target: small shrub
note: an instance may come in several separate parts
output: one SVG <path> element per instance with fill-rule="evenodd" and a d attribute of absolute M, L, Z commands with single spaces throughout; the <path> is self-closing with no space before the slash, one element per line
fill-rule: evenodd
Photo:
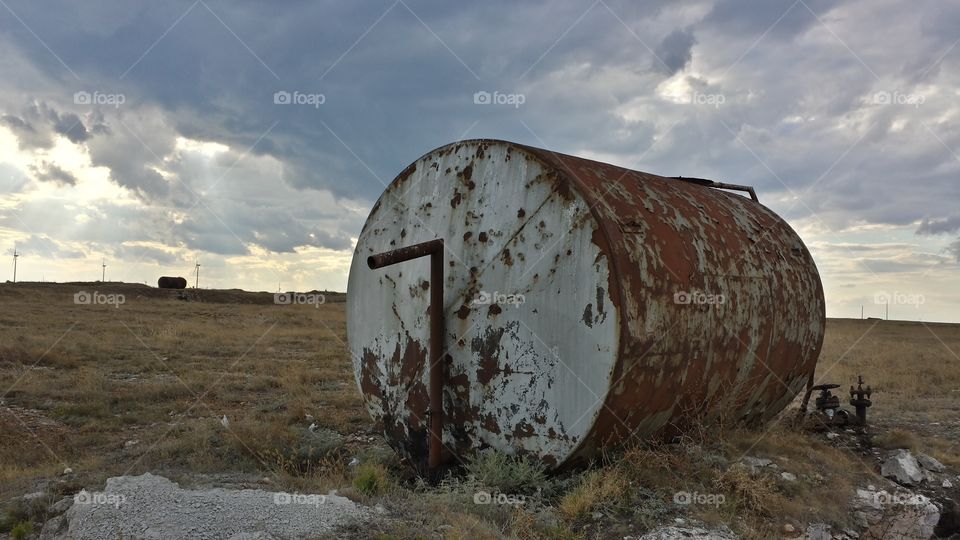
<path fill-rule="evenodd" d="M 375 464 L 363 464 L 358 467 L 356 473 L 353 483 L 354 488 L 360 493 L 367 496 L 376 496 L 385 492 L 390 484 L 388 471 L 382 466 Z"/>
<path fill-rule="evenodd" d="M 308 429 L 301 430 L 299 441 L 293 450 L 293 457 L 304 463 L 315 461 L 324 458 L 330 457 L 344 446 L 344 437 L 334 430 L 323 428 L 319 428 L 312 432 Z"/>
<path fill-rule="evenodd" d="M 10 536 L 12 540 L 23 540 L 27 538 L 33 531 L 33 527 L 32 522 L 28 521 L 21 521 L 16 524 L 10 531 Z"/>
<path fill-rule="evenodd" d="M 469 460 L 466 466 L 467 473 L 484 486 L 509 494 L 530 494 L 544 487 L 548 483 L 544 465 L 534 460 L 523 457 L 517 457 L 495 452 L 486 452 L 478 455 Z"/>
<path fill-rule="evenodd" d="M 874 439 L 874 443 L 878 446 L 885 449 L 909 449 L 912 451 L 917 451 L 918 443 L 916 436 L 912 433 L 901 429 L 891 429 L 890 431 Z"/>
<path fill-rule="evenodd" d="M 768 475 L 751 476 L 749 469 L 741 464 L 737 464 L 719 473 L 716 477 L 714 483 L 715 487 L 732 495 L 734 501 L 739 507 L 759 515 L 768 516 L 778 515 L 784 503 L 782 495 L 777 491 L 773 479 Z"/>
<path fill-rule="evenodd" d="M 615 469 L 599 469 L 587 473 L 582 479 L 579 485 L 565 495 L 560 501 L 558 509 L 565 518 L 576 520 L 597 507 L 617 502 L 625 496 L 629 489 L 629 484 L 625 477 Z"/>

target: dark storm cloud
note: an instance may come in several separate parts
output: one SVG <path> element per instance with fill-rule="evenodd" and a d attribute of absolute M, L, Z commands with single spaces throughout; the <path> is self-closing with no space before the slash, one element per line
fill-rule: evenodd
<path fill-rule="evenodd" d="M 657 56 L 659 60 L 668 71 L 668 75 L 672 75 L 678 71 L 683 70 L 692 58 L 692 49 L 696 42 L 696 39 L 691 28 L 675 30 L 665 37 L 657 49 Z"/>
<path fill-rule="evenodd" d="M 933 219 L 933 220 L 926 218 L 923 220 L 917 231 L 918 234 L 934 234 L 953 233 L 960 230 L 960 216 L 952 216 L 947 218 Z"/>
<path fill-rule="evenodd" d="M 88 140 L 91 136 L 81 118 L 72 112 L 60 112 L 46 102 L 38 102 L 34 101 L 15 114 L 5 114 L 0 117 L 0 121 L 16 134 L 21 148 L 30 149 L 44 149 L 52 147 L 54 142 L 54 136 L 58 134 L 64 136 L 74 143 L 78 143 Z"/>
<path fill-rule="evenodd" d="M 77 181 L 76 177 L 72 174 L 53 163 L 44 162 L 39 166 L 31 166 L 31 170 L 34 174 L 34 177 L 41 181 L 55 182 L 67 185 L 76 185 Z"/>
<path fill-rule="evenodd" d="M 918 83 L 955 88 L 959 49 L 951 52 L 960 7 L 937 3 L 893 9 L 885 16 L 850 2 L 719 0 L 702 12 L 669 3 L 494 2 L 466 5 L 441 2 L 357 3 L 185 1 L 141 4 L 9 1 L 9 6 L 59 56 L 59 60 L 13 17 L 0 18 L 0 48 L 45 76 L 46 84 L 17 87 L 14 78 L 3 82 L 0 119 L 27 149 L 49 149 L 56 134 L 87 147 L 92 161 L 149 207 L 132 217 L 121 207 L 104 208 L 110 219 L 91 218 L 76 234 L 100 234 L 128 240 L 158 240 L 183 249 L 242 255 L 252 245 L 287 253 L 302 245 L 346 249 L 364 217 L 345 209 L 344 199 L 369 205 L 404 166 L 428 150 L 461 137 L 498 137 L 570 153 L 595 153 L 620 164 L 663 174 L 701 176 L 756 185 L 763 201 L 787 200 L 774 208 L 792 219 L 814 218 L 832 228 L 862 222 L 903 225 L 929 218 L 919 232 L 930 232 L 956 214 L 959 131 L 951 115 L 953 95 Z M 207 165 L 177 148 L 177 137 L 219 142 L 231 149 Z M 527 103 L 518 109 L 474 105 L 472 95 L 480 90 L 524 93 Z M 877 92 L 907 93 L 929 91 L 920 107 L 865 102 Z M 124 94 L 120 107 L 76 105 L 71 97 L 78 91 Z M 317 107 L 273 102 L 276 91 L 324 94 L 325 102 Z M 682 93 L 724 97 L 721 106 L 663 97 L 672 82 Z M 878 39 L 874 17 L 910 18 L 913 24 L 884 25 L 893 36 Z M 310 204 L 328 190 L 338 201 Z M 25 205 L 24 220 L 45 213 Z"/>

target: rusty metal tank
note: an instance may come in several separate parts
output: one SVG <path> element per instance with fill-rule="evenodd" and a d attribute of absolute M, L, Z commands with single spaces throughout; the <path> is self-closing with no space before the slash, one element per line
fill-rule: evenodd
<path fill-rule="evenodd" d="M 763 422 L 780 412 L 804 387 L 815 368 L 825 328 L 823 288 L 813 259 L 794 229 L 753 197 L 710 186 L 739 187 L 702 180 L 664 177 L 500 140 L 470 140 L 443 146 L 419 158 L 396 177 L 373 208 L 358 239 L 348 283 L 348 333 L 356 380 L 371 415 L 382 427 L 392 448 L 415 464 L 425 463 L 430 439 L 430 327 L 432 316 L 442 325 L 441 377 L 442 423 L 443 461 L 451 463 L 484 449 L 535 456 L 554 468 L 577 463 L 631 438 L 670 437 L 683 430 L 690 419 L 717 418 Z M 443 241 L 442 309 L 431 310 L 430 260 L 422 258 L 374 270 L 371 255 L 438 239 Z"/>

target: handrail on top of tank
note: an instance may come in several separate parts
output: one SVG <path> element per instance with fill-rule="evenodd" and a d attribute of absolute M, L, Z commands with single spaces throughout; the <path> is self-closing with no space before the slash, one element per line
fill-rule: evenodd
<path fill-rule="evenodd" d="M 744 185 L 724 183 L 702 178 L 697 178 L 676 176 L 671 178 L 708 187 L 737 191 L 741 191 L 749 193 L 751 199 L 756 202 L 760 202 L 753 187 Z"/>

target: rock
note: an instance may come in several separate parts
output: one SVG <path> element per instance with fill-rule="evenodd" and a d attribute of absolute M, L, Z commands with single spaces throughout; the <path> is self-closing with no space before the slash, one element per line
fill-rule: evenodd
<path fill-rule="evenodd" d="M 907 450 L 901 449 L 884 461 L 881 467 L 881 472 L 882 476 L 892 479 L 903 485 L 913 485 L 919 483 L 924 479 L 924 475 L 920 468 L 916 458 Z"/>
<path fill-rule="evenodd" d="M 601 519 L 603 516 L 604 515 L 600 512 L 593 512 L 591 515 L 592 519 L 597 520 Z"/>
<path fill-rule="evenodd" d="M 788 472 L 782 472 L 780 475 L 782 479 L 786 481 L 793 482 L 797 480 L 797 476 L 792 473 Z"/>
<path fill-rule="evenodd" d="M 73 469 L 69 467 L 68 467 L 64 469 L 63 473 L 64 475 L 68 475 L 73 473 Z"/>
<path fill-rule="evenodd" d="M 50 515 L 58 515 L 63 513 L 67 511 L 74 502 L 74 497 L 65 497 L 47 507 L 47 513 Z"/>
<path fill-rule="evenodd" d="M 760 458 L 748 456 L 745 456 L 738 462 L 749 468 L 751 475 L 757 475 L 763 468 L 777 469 L 778 467 L 772 460 L 764 458 Z"/>
<path fill-rule="evenodd" d="M 714 528 L 709 528 L 703 525 L 697 526 L 690 525 L 684 526 L 671 525 L 659 527 L 641 536 L 639 540 L 736 540 L 737 537 L 733 534 L 731 530 L 724 525 Z"/>
<path fill-rule="evenodd" d="M 834 432 L 828 432 L 826 435 L 827 439 L 832 440 L 837 439 L 835 438 L 839 437 L 839 434 Z"/>
<path fill-rule="evenodd" d="M 808 526 L 805 532 L 807 540 L 833 540 L 833 536 L 831 533 L 831 526 L 824 523 L 815 523 L 808 525 Z"/>
<path fill-rule="evenodd" d="M 944 479 L 941 485 L 941 487 L 946 488 L 952 488 L 953 486 L 952 482 L 948 479 Z"/>
<path fill-rule="evenodd" d="M 796 532 L 796 528 L 791 524 L 788 523 L 783 525 L 782 530 L 784 534 L 792 534 Z"/>
<path fill-rule="evenodd" d="M 916 459 L 920 466 L 930 471 L 937 472 L 944 472 L 946 468 L 943 464 L 934 458 L 924 453 L 917 453 Z"/>
<path fill-rule="evenodd" d="M 124 443 L 124 447 L 126 448 L 130 448 L 136 445 L 140 442 L 138 439 L 132 439 L 134 440 L 129 440 Z"/>
<path fill-rule="evenodd" d="M 863 535 L 868 538 L 929 539 L 940 518 L 940 510 L 930 499 L 922 495 L 903 490 L 890 493 L 884 490 L 879 491 L 858 489 L 850 505 L 854 510 L 854 516 L 858 526 L 865 530 Z"/>
<path fill-rule="evenodd" d="M 32 501 L 40 498 L 44 496 L 44 491 L 39 491 L 25 494 L 21 497 L 22 500 L 27 501 Z"/>

